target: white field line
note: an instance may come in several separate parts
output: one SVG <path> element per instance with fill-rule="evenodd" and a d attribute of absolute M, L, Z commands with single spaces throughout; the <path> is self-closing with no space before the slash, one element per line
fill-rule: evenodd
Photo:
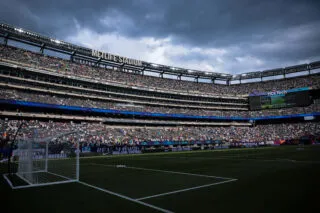
<path fill-rule="evenodd" d="M 155 206 L 141 201 L 122 195 L 108 190 L 98 187 L 94 186 L 81 181 L 77 182 L 81 184 L 82 184 L 88 187 L 90 187 L 97 190 L 113 195 L 130 201 L 137 203 L 141 205 L 146 206 L 152 208 L 161 212 L 169 213 L 173 213 L 174 212 Z"/>
<path fill-rule="evenodd" d="M 251 153 L 249 154 L 230 156 L 207 157 L 194 157 L 190 156 L 190 157 L 183 156 L 179 157 L 180 156 L 174 157 L 176 156 L 169 157 L 171 156 L 164 156 L 162 155 L 167 155 L 186 154 L 194 154 L 195 152 L 190 153 L 190 151 L 186 152 L 164 153 L 149 153 L 139 154 L 117 155 L 95 156 L 84 157 L 80 157 L 80 160 L 84 160 L 98 158 L 107 158 L 126 157 L 130 156 L 131 157 L 139 157 L 140 159 L 147 158 L 149 161 L 149 157 L 153 155 L 153 156 L 163 156 L 163 157 L 160 158 L 163 159 L 193 159 L 214 160 L 234 160 L 232 161 L 239 160 L 257 161 L 266 162 L 288 162 L 295 163 L 316 164 L 320 164 L 320 161 L 305 161 L 290 159 L 277 158 L 273 159 L 253 158 L 249 158 L 245 156 L 259 156 L 263 157 L 264 153 L 258 154 Z M 55 158 L 51 159 L 47 159 L 50 161 L 63 160 L 71 160 L 68 158 Z M 205 150 L 203 151 L 196 151 L 199 152 L 213 152 L 213 150 Z M 214 150 L 214 152 L 217 152 L 224 151 L 226 150 Z M 263 148 L 259 148 L 262 149 L 275 148 L 273 147 L 267 147 Z M 16 162 L 11 162 L 17 164 L 19 164 Z"/>
<path fill-rule="evenodd" d="M 212 186 L 226 183 L 230 182 L 237 181 L 237 179 L 230 179 L 232 180 L 228 180 L 215 183 L 203 185 L 189 188 L 173 191 L 159 194 L 148 196 L 136 199 L 137 200 L 139 201 L 142 200 L 158 197 L 163 196 L 174 194 L 182 192 L 184 192 L 198 189 Z"/>
<path fill-rule="evenodd" d="M 78 182 L 75 180 L 66 180 L 64 181 L 60 181 L 48 183 L 41 183 L 29 185 L 16 186 L 12 188 L 14 189 L 18 189 L 27 188 L 38 187 L 47 186 L 60 184 L 69 183 Z"/>
<path fill-rule="evenodd" d="M 13 189 L 13 187 L 12 183 L 7 176 L 9 174 L 3 174 L 4 179 L 8 182 L 9 186 Z"/>
<path fill-rule="evenodd" d="M 59 184 L 67 183 L 78 182 L 75 180 L 70 180 L 62 181 L 47 183 L 43 183 L 27 185 L 17 186 L 13 186 L 11 181 L 9 180 L 7 176 L 9 174 L 3 174 L 3 176 L 6 180 L 12 189 L 17 189 L 28 188 L 44 186 L 54 185 Z"/>
<path fill-rule="evenodd" d="M 216 160 L 214 159 L 221 160 L 248 160 L 252 161 L 273 162 L 288 162 L 297 163 L 316 164 L 320 164 L 320 161 L 302 161 L 291 159 L 284 159 L 280 158 L 270 159 L 248 158 L 245 156 L 259 156 L 263 157 L 264 153 L 259 154 L 251 153 L 249 154 L 230 156 L 206 157 L 183 157 L 185 156 L 180 157 L 176 157 L 172 156 L 173 157 L 165 156 L 160 158 L 165 159 L 175 159 L 179 158 L 184 159 L 184 158 L 191 159 L 209 159 Z M 163 153 L 152 153 L 136 154 L 114 155 L 98 156 L 80 157 L 80 160 L 84 160 L 98 158 L 107 158 L 126 157 L 139 157 L 143 159 L 144 157 L 148 159 L 148 161 L 150 156 L 172 155 L 187 154 L 194 154 L 195 152 L 190 153 L 190 151 L 186 151 L 188 152 Z M 71 160 L 68 158 L 55 158 L 51 159 L 47 159 L 50 161 L 61 160 Z M 213 152 L 213 150 L 203 150 L 205 151 L 200 151 L 203 152 Z M 214 152 L 217 152 L 224 151 L 226 150 L 214 150 Z M 259 148 L 262 149 L 275 148 L 273 147 L 267 147 L 263 148 Z M 17 162 L 12 162 L 15 163 Z"/>
<path fill-rule="evenodd" d="M 247 158 L 244 156 L 223 156 L 219 157 L 161 157 L 161 159 L 190 159 L 209 160 L 221 160 L 242 161 L 248 160 L 249 161 L 253 161 L 272 162 L 285 162 L 298 163 L 315 164 L 319 164 L 320 162 L 320 161 L 302 161 L 291 159 L 278 158 L 272 159 L 254 158 Z"/>
<path fill-rule="evenodd" d="M 32 185 L 32 183 L 28 180 L 22 176 L 18 173 L 16 175 L 21 179 L 30 185 Z"/>
<path fill-rule="evenodd" d="M 105 158 L 114 158 L 130 157 L 149 156 L 154 156 L 171 155 L 190 154 L 202 153 L 213 152 L 226 152 L 231 151 L 229 152 L 236 151 L 247 151 L 252 148 L 237 148 L 239 149 L 233 148 L 235 149 L 225 149 L 207 150 L 189 151 L 170 152 L 151 153 L 144 153 L 134 154 L 116 155 L 110 155 L 92 156 L 80 157 L 80 159 Z M 265 147 L 255 148 L 255 150 L 253 151 L 259 150 L 270 149 L 274 149 L 279 147 L 274 146 L 276 147 Z"/>
<path fill-rule="evenodd" d="M 41 174 L 42 172 L 45 173 L 52 174 L 52 175 L 60 177 L 67 180 L 72 180 L 71 178 L 61 175 L 50 172 L 41 171 Z M 32 183 L 25 179 L 25 178 L 19 175 L 22 173 L 17 173 L 16 175 L 20 178 L 26 182 L 31 185 L 36 185 Z M 36 171 L 38 172 L 30 172 L 29 173 L 27 172 L 22 174 L 26 174 L 39 173 L 40 171 Z M 62 182 L 60 181 L 55 181 L 53 182 L 52 183 L 58 182 Z"/>
<path fill-rule="evenodd" d="M 198 157 L 194 156 L 196 157 L 190 156 L 180 156 L 182 157 L 177 156 L 176 158 L 192 158 L 190 159 L 197 158 L 210 158 L 223 157 L 221 158 L 227 157 L 225 158 L 230 157 L 239 157 L 256 156 L 263 156 L 266 154 L 264 153 L 258 153 L 251 151 L 251 153 L 243 153 L 239 154 L 239 153 L 227 155 L 219 155 L 215 157 L 216 156 L 210 157 Z M 165 157 L 160 157 L 163 158 L 170 158 L 170 156 L 163 156 Z M 149 159 L 149 156 L 141 156 L 144 157 L 148 157 Z M 175 158 L 175 156 L 172 156 L 172 158 Z M 223 154 L 225 154 L 224 152 Z"/>
<path fill-rule="evenodd" d="M 42 173 L 46 171 L 44 170 L 37 170 L 39 171 L 27 172 L 16 172 L 19 174 L 24 174 L 37 173 Z"/>
<path fill-rule="evenodd" d="M 59 177 L 64 178 L 68 180 L 73 180 L 71 178 L 61 175 L 60 175 L 50 172 L 47 171 L 46 173 L 48 173 Z"/>
<path fill-rule="evenodd" d="M 220 157 L 218 158 L 212 158 L 213 160 L 215 159 L 232 160 L 243 160 L 254 161 L 271 162 L 285 162 L 298 163 L 315 164 L 319 164 L 320 162 L 320 161 L 302 161 L 290 159 L 277 158 L 275 159 L 267 159 L 251 158 L 240 157 L 236 158 Z"/>
<path fill-rule="evenodd" d="M 67 177 L 55 174 L 56 173 L 46 172 L 63 178 L 64 178 L 68 179 L 64 181 L 58 181 L 46 183 L 42 183 L 34 184 L 30 182 L 23 177 L 18 174 L 16 174 L 16 175 L 30 185 L 14 186 L 13 186 L 12 182 L 9 180 L 7 176 L 9 174 L 3 174 L 4 179 L 8 182 L 9 186 L 13 189 L 17 189 L 28 188 L 35 187 L 46 186 L 59 184 L 68 183 L 77 182 L 77 180 L 73 180 Z M 25 173 L 23 174 L 27 174 L 29 173 Z M 37 173 L 36 171 L 35 173 Z"/>
<path fill-rule="evenodd" d="M 127 167 L 122 167 L 120 168 L 128 169 L 132 169 L 148 171 L 160 172 L 174 174 L 184 175 L 193 176 L 201 177 L 212 178 L 218 179 L 231 180 L 235 180 L 237 179 L 224 177 L 214 176 L 206 175 L 190 173 L 182 172 L 171 171 L 165 170 L 152 169 L 136 167 L 131 167 L 125 166 Z M 113 165 L 109 165 L 94 163 L 86 164 L 87 165 L 94 165 L 110 167 L 116 167 Z"/>

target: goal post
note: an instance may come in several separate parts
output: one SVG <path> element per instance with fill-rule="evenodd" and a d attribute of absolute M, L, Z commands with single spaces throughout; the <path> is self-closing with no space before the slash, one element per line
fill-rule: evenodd
<path fill-rule="evenodd" d="M 79 141 L 81 136 L 81 132 L 74 131 L 72 132 L 62 133 L 47 137 L 42 137 L 35 133 L 32 137 L 27 137 L 25 135 L 16 140 L 15 148 L 12 153 L 12 164 L 14 164 L 14 169 L 11 169 L 11 173 L 4 174 L 4 177 L 13 189 L 24 188 L 57 184 L 74 182 L 79 181 L 79 172 L 80 168 L 79 163 Z"/>

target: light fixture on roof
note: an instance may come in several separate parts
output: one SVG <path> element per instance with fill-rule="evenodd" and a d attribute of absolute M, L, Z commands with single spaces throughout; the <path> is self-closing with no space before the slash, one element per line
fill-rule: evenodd
<path fill-rule="evenodd" d="M 60 44 L 61 42 L 60 41 L 55 39 L 51 39 L 51 42 L 56 42 L 54 43 Z"/>
<path fill-rule="evenodd" d="M 16 28 L 14 29 L 20 33 L 23 33 L 24 31 L 20 28 Z"/>

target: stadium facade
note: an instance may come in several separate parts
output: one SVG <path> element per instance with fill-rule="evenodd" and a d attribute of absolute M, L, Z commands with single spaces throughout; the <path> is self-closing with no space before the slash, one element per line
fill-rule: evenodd
<path fill-rule="evenodd" d="M 216 80 L 225 80 L 227 85 L 234 80 L 242 80 L 260 78 L 261 80 L 266 77 L 281 75 L 285 78 L 287 74 L 302 72 L 306 71 L 308 74 L 312 74 L 314 69 L 320 69 L 320 61 L 313 62 L 309 64 L 304 64 L 296 65 L 284 68 L 280 68 L 256 72 L 250 72 L 237 75 L 232 75 L 223 73 L 207 72 L 196 70 L 191 70 L 146 62 L 115 55 L 101 51 L 82 47 L 52 38 L 47 37 L 30 31 L 6 24 L 0 24 L 0 34 L 4 39 L 4 43 L 7 43 L 8 39 L 39 47 L 39 50 L 42 54 L 45 49 L 51 50 L 70 55 L 70 60 L 78 59 L 81 62 L 86 64 L 121 70 L 143 75 L 146 71 L 157 73 L 162 77 L 165 74 L 176 76 L 180 81 L 182 76 L 194 78 L 196 82 L 200 79 L 211 79 L 213 83 Z"/>
<path fill-rule="evenodd" d="M 299 136 L 292 132 L 295 138 L 310 134 L 314 135 L 319 133 L 319 125 L 313 126 L 307 134 L 306 130 L 310 125 L 305 125 L 306 120 L 318 124 L 320 115 L 319 95 L 320 81 L 319 71 L 320 67 L 320 61 L 316 62 L 277 69 L 233 75 L 221 73 L 211 73 L 174 67 L 146 62 L 115 55 L 75 45 L 7 24 L 0 24 L 0 36 L 2 40 L 0 57 L 1 118 L 9 118 L 9 120 L 49 121 L 53 120 L 58 123 L 67 121 L 100 124 L 104 123 L 115 128 L 126 126 L 125 128 L 156 127 L 161 129 L 158 134 L 151 131 L 151 136 L 140 140 L 153 140 L 152 135 L 165 134 L 164 127 L 185 128 L 192 136 L 193 140 L 200 140 L 204 137 L 214 139 L 219 130 L 219 140 L 235 141 L 250 140 L 264 141 L 268 140 L 283 139 L 286 135 L 274 133 L 260 138 L 255 135 L 265 125 L 282 125 L 282 129 L 288 124 L 297 125 L 301 123 L 302 132 Z M 246 137 L 226 138 L 224 134 L 229 134 L 232 128 L 243 128 L 248 129 L 253 128 L 245 133 Z M 43 54 L 48 50 L 69 56 L 68 60 Z M 17 42 L 30 49 L 37 49 L 36 52 L 14 47 Z M 264 81 L 265 77 L 284 76 L 281 80 Z M 247 83 L 241 82 L 250 79 L 260 79 L 261 82 Z M 287 78 L 292 74 L 303 72 L 307 75 Z M 176 131 L 174 136 L 175 140 L 181 140 L 180 132 Z M 175 76 L 177 80 L 164 78 L 166 75 Z M 210 79 L 211 83 L 201 83 L 201 79 Z M 184 77 L 193 78 L 193 82 L 183 80 Z M 226 85 L 216 84 L 216 81 L 223 81 Z M 286 131 L 287 137 L 291 138 L 290 132 Z M 239 84 L 232 84 L 233 81 L 239 81 Z M 170 140 L 162 136 L 161 140 Z M 124 136 L 128 134 L 121 132 Z"/>

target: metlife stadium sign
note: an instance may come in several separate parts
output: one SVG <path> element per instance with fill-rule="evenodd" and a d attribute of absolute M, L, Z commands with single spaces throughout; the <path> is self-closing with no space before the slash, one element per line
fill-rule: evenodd
<path fill-rule="evenodd" d="M 124 63 L 130 65 L 138 66 L 142 66 L 142 61 L 134 59 L 130 59 L 128 58 L 115 55 L 107 53 L 102 52 L 97 50 L 92 50 L 92 56 L 95 57 L 103 59 L 110 61 L 113 61 L 119 63 Z"/>

